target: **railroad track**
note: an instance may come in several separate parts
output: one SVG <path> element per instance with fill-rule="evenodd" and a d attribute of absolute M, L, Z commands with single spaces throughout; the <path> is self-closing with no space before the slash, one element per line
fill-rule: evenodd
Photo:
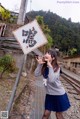
<path fill-rule="evenodd" d="M 63 74 L 62 72 L 61 77 L 67 81 L 78 93 L 79 95 L 80 93 L 80 81 L 79 81 L 74 78 L 73 78 L 70 76 L 64 73 Z"/>

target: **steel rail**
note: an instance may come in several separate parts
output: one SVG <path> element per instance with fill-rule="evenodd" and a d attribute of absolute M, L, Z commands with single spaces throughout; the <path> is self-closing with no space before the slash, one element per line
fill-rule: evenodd
<path fill-rule="evenodd" d="M 79 95 L 80 93 L 80 81 L 77 80 L 70 76 L 65 73 L 62 73 L 61 75 L 62 79 L 63 77 L 65 81 L 66 80 L 71 86 L 72 84 L 72 86 L 78 93 Z"/>

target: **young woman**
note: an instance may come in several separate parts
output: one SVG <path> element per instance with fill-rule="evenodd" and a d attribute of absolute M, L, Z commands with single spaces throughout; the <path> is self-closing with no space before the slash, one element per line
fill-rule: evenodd
<path fill-rule="evenodd" d="M 45 109 L 42 119 L 49 119 L 49 118 L 51 111 L 55 111 L 56 113 L 56 118 L 59 119 L 64 119 L 62 113 L 62 112 L 67 110 L 70 106 L 69 100 L 64 88 L 61 84 L 61 82 L 59 78 L 60 78 L 60 68 L 57 62 L 57 55 L 55 51 L 50 50 L 45 54 L 44 59 L 40 57 L 36 58 L 36 59 L 38 63 L 38 65 L 35 71 L 35 76 L 38 76 L 43 75 L 43 78 L 47 80 L 45 81 L 47 81 L 45 86 L 46 92 L 45 105 Z"/>

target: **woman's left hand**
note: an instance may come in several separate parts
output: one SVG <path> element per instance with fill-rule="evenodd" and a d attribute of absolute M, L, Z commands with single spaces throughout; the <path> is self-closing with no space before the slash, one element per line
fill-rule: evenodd
<path fill-rule="evenodd" d="M 47 60 L 47 65 L 50 67 L 52 67 L 51 62 L 50 63 L 49 59 L 45 59 L 46 62 Z"/>

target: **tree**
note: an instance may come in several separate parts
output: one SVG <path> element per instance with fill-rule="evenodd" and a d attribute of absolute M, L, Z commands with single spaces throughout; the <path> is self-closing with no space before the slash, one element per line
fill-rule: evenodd
<path fill-rule="evenodd" d="M 36 16 L 37 21 L 41 26 L 41 28 L 44 24 L 43 20 L 43 16 Z"/>
<path fill-rule="evenodd" d="M 80 23 L 76 23 L 72 22 L 70 18 L 67 21 L 66 19 L 61 17 L 56 14 L 52 13 L 54 12 L 39 10 L 41 11 L 32 11 L 28 13 L 27 12 L 27 16 L 31 18 L 32 19 L 36 18 L 36 16 L 40 15 L 38 19 L 40 24 L 43 26 L 41 27 L 44 33 L 48 30 L 46 29 L 45 28 L 45 27 L 42 22 L 42 18 L 43 20 L 45 25 L 48 25 L 48 29 L 50 30 L 50 33 L 49 33 L 53 40 L 54 46 L 56 46 L 60 51 L 65 52 L 66 52 L 67 55 L 69 51 L 69 50 L 73 48 L 76 48 L 77 50 L 76 54 L 80 54 Z"/>
<path fill-rule="evenodd" d="M 75 48 L 73 48 L 69 50 L 68 54 L 71 56 L 75 55 L 77 53 L 77 49 Z"/>
<path fill-rule="evenodd" d="M 9 20 L 11 15 L 9 11 L 10 10 L 5 10 L 7 9 L 1 11 L 2 20 L 7 21 Z"/>
<path fill-rule="evenodd" d="M 7 21 L 9 20 L 11 15 L 9 11 L 7 10 L 5 10 L 1 12 L 2 20 Z"/>
<path fill-rule="evenodd" d="M 52 37 L 48 34 L 46 34 L 46 35 L 48 42 L 46 45 L 46 50 L 50 48 L 51 48 L 52 44 L 53 46 L 53 41 Z"/>
<path fill-rule="evenodd" d="M 13 56 L 8 55 L 4 55 L 4 56 L 0 58 L 0 67 L 1 71 L 0 78 L 2 78 L 2 77 L 5 72 L 14 72 L 16 68 L 15 67 L 15 62 L 13 58 L 11 57 Z"/>
<path fill-rule="evenodd" d="M 48 27 L 48 25 L 45 25 L 43 19 L 43 17 L 41 16 L 37 16 L 36 18 L 40 26 L 46 37 L 48 41 L 48 43 L 47 44 L 43 46 L 44 51 L 44 53 L 46 49 L 47 51 L 50 47 L 51 49 L 51 47 L 53 44 L 53 40 L 50 34 L 51 31 L 50 30 Z"/>

